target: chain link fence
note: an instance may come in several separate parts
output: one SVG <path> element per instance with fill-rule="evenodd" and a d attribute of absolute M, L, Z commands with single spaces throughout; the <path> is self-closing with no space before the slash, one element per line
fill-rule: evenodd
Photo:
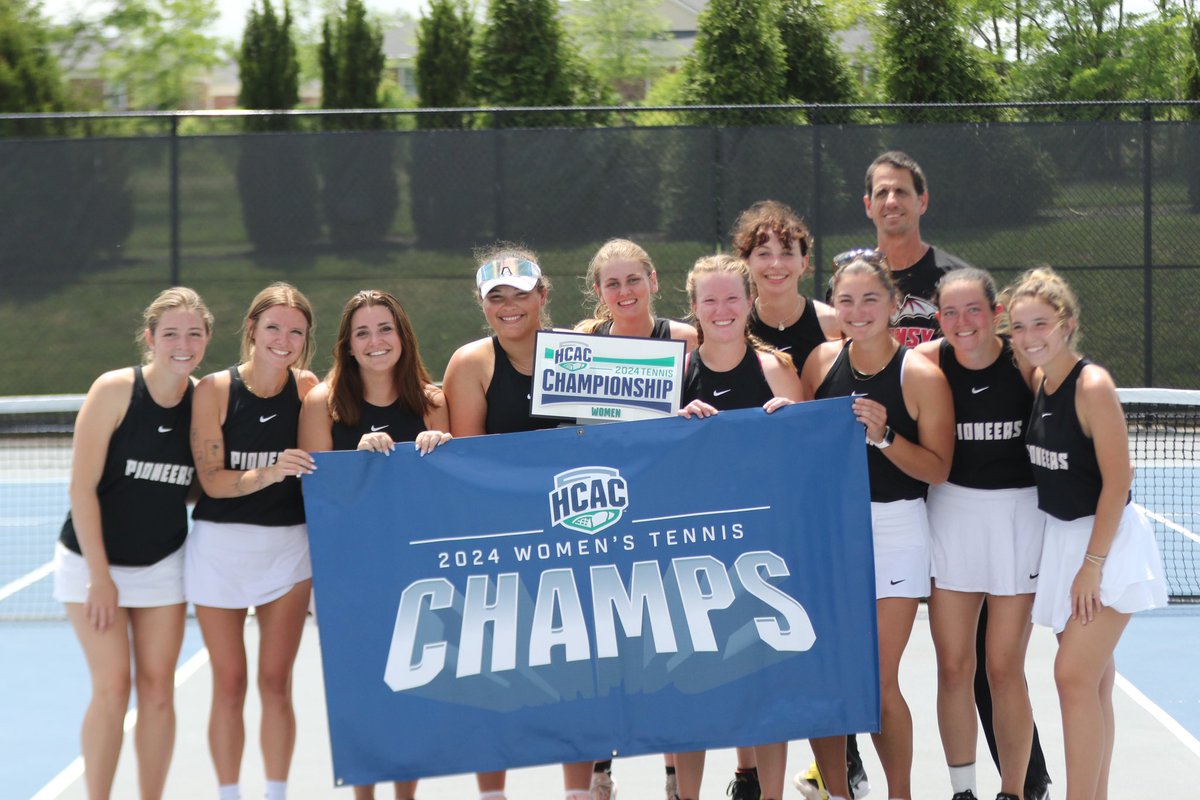
<path fill-rule="evenodd" d="M 684 314 L 683 276 L 697 257 L 728 246 L 728 232 L 740 210 L 765 197 L 786 201 L 806 217 L 816 236 L 810 292 L 824 284 L 832 254 L 875 241 L 862 205 L 864 169 L 882 150 L 903 149 L 925 168 L 932 200 L 922 228 L 925 240 L 1008 281 L 1024 268 L 1047 263 L 1067 273 L 1083 301 L 1083 351 L 1111 368 L 1120 384 L 1197 387 L 1200 329 L 1179 319 L 1200 289 L 1200 104 L 1141 103 L 1066 106 L 625 108 L 348 112 L 200 112 L 99 115 L 0 115 L 0 346 L 5 354 L 0 395 L 82 392 L 99 372 L 133 361 L 139 312 L 160 288 L 181 283 L 198 289 L 218 318 L 205 370 L 234 363 L 240 320 L 253 293 L 272 280 L 298 285 L 317 305 L 318 371 L 324 370 L 341 305 L 358 288 L 395 291 L 414 319 L 424 358 L 438 376 L 455 347 L 482 334 L 482 317 L 472 299 L 473 249 L 500 239 L 522 242 L 538 251 L 554 286 L 550 310 L 556 325 L 571 325 L 586 314 L 582 275 L 595 249 L 610 236 L 630 237 L 648 249 L 660 274 L 659 313 Z M 957 122 L 902 122 L 934 113 Z"/>

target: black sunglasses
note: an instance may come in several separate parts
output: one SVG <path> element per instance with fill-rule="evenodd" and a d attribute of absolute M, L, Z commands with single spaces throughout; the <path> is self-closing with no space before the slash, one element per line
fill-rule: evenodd
<path fill-rule="evenodd" d="M 854 261 L 859 260 L 865 261 L 869 264 L 878 266 L 886 263 L 886 257 L 884 253 L 878 250 L 870 248 L 860 248 L 843 252 L 835 256 L 832 261 L 833 267 L 836 269 L 846 265 Z"/>

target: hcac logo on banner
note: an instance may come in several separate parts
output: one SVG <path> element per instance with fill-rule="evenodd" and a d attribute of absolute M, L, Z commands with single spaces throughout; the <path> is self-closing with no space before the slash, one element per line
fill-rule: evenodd
<path fill-rule="evenodd" d="M 627 421 L 672 416 L 679 411 L 685 360 L 685 345 L 683 341 L 585 334 L 555 331 L 539 331 L 537 335 L 531 403 L 531 415 L 589 422 Z"/>
<path fill-rule="evenodd" d="M 548 494 L 550 506 L 552 526 L 560 526 L 568 530 L 586 534 L 595 534 L 608 528 L 618 522 L 628 505 L 628 488 L 618 469 L 600 466 L 588 466 L 565 471 L 554 476 L 554 489 Z"/>

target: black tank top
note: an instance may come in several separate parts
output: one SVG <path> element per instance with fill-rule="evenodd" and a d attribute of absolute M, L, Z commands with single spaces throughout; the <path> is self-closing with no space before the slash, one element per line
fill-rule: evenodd
<path fill-rule="evenodd" d="M 171 408 L 163 408 L 154 401 L 146 387 L 141 366 L 135 366 L 133 391 L 126 413 L 111 437 L 97 491 L 101 514 L 102 537 L 108 561 L 115 566 L 144 566 L 156 563 L 179 549 L 187 536 L 186 497 L 194 476 L 193 459 L 189 443 L 192 393 L 190 380 L 181 401 Z M 60 532 L 60 542 L 71 551 L 82 554 L 71 516 L 69 512 Z"/>
<path fill-rule="evenodd" d="M 532 377 L 521 374 L 512 365 L 497 336 L 493 336 L 494 360 L 493 376 L 486 392 L 487 411 L 485 421 L 485 433 L 493 434 L 530 431 L 557 427 L 558 421 L 554 419 L 532 417 L 529 412 L 531 403 Z"/>
<path fill-rule="evenodd" d="M 804 309 L 796 322 L 781 331 L 776 327 L 768 325 L 759 318 L 756 307 L 752 307 L 749 323 L 750 333 L 779 350 L 788 354 L 792 358 L 798 375 L 802 372 L 803 366 L 809 354 L 819 345 L 826 341 L 814 303 L 811 299 L 806 299 Z"/>
<path fill-rule="evenodd" d="M 1001 353 L 992 364 L 980 370 L 969 369 L 959 363 L 949 342 L 943 339 L 939 347 L 940 366 L 948 381 L 953 398 L 955 421 L 955 446 L 949 481 L 960 486 L 981 489 L 1000 489 L 1029 487 L 1034 485 L 1024 434 L 1034 396 L 1014 363 L 1010 342 L 1004 337 Z"/>
<path fill-rule="evenodd" d="M 758 352 L 747 344 L 745 356 L 732 370 L 721 372 L 712 370 L 703 363 L 698 349 L 688 353 L 681 400 L 685 405 L 695 399 L 699 399 L 721 410 L 761 407 L 774 396 L 763 371 Z"/>
<path fill-rule="evenodd" d="M 1095 514 L 1102 486 L 1102 479 L 1095 451 L 1094 442 L 1083 433 L 1076 411 L 1075 398 L 1078 379 L 1084 366 L 1093 362 L 1082 358 L 1072 369 L 1060 387 L 1051 396 L 1045 393 L 1044 379 L 1034 400 L 1027 435 L 1027 449 L 1037 487 L 1039 509 L 1059 519 L 1068 521 Z"/>
<path fill-rule="evenodd" d="M 222 429 L 225 451 L 225 469 L 242 471 L 274 465 L 283 450 L 296 447 L 300 402 L 294 373 L 289 369 L 285 387 L 273 397 L 261 398 L 248 391 L 235 366 L 229 369 L 231 378 L 228 411 Z M 193 519 L 277 527 L 301 524 L 305 519 L 299 478 L 289 477 L 282 481 L 241 497 L 213 498 L 203 493 L 193 512 Z"/>
<path fill-rule="evenodd" d="M 355 450 L 364 434 L 381 431 L 387 433 L 394 442 L 413 442 L 417 435 L 426 429 L 423 416 L 412 412 L 398 399 L 388 406 L 384 407 L 372 405 L 364 400 L 360 406 L 360 416 L 357 426 L 351 427 L 336 421 L 332 427 L 333 450 Z"/>
<path fill-rule="evenodd" d="M 655 319 L 652 331 L 647 338 L 656 339 L 672 339 L 671 334 L 670 319 L 659 317 Z M 603 322 L 597 327 L 594 333 L 598 335 L 612 335 L 611 330 L 614 322 L 610 319 Z"/>
<path fill-rule="evenodd" d="M 816 399 L 847 396 L 867 397 L 882 404 L 887 410 L 888 424 L 894 432 L 913 442 L 919 441 L 917 423 L 908 413 L 903 397 L 901 385 L 903 363 L 908 356 L 909 349 L 901 345 L 887 366 L 871 377 L 863 380 L 854 377 L 849 363 L 849 342 L 843 348 L 815 394 Z M 924 498 L 929 485 L 906 474 L 875 447 L 866 445 L 871 501 L 880 502 Z"/>

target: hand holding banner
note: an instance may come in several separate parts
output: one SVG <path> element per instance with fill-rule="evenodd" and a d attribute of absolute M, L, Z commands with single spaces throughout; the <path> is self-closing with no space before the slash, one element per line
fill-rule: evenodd
<path fill-rule="evenodd" d="M 845 398 L 789 406 L 767 416 L 761 409 L 726 412 L 705 420 L 670 419 L 452 440 L 424 459 L 398 448 L 389 458 L 361 452 L 315 454 L 320 469 L 304 479 L 335 771 L 338 781 L 357 784 L 540 764 L 787 740 L 878 728 L 878 685 L 870 514 L 862 433 Z"/>

